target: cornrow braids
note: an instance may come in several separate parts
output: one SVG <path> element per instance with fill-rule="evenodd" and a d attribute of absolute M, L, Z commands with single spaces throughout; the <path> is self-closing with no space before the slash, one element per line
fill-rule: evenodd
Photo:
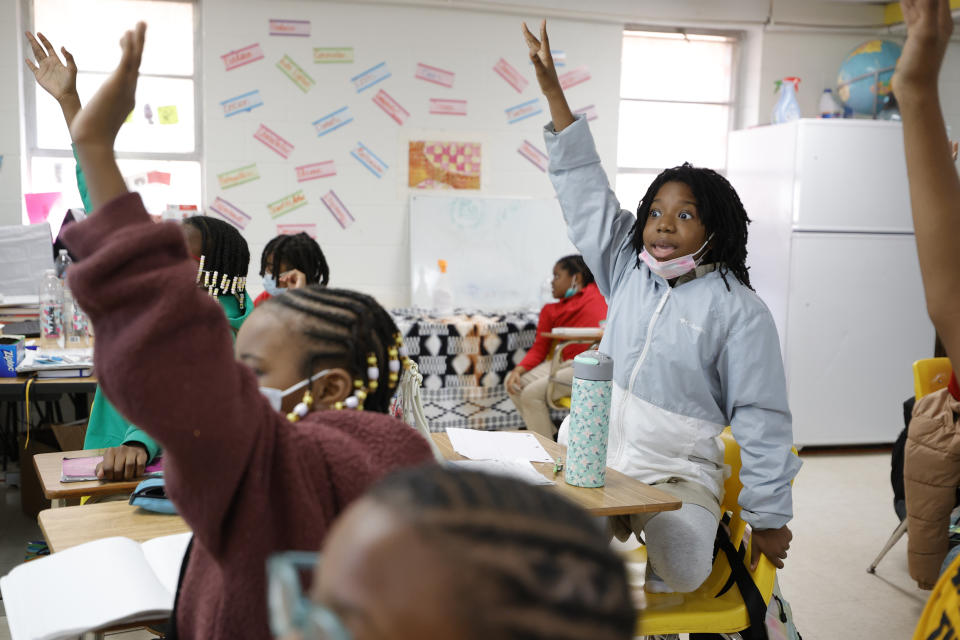
<path fill-rule="evenodd" d="M 556 263 L 571 275 L 575 275 L 580 274 L 582 278 L 582 285 L 585 287 L 595 282 L 595 278 L 583 259 L 582 255 L 578 254 L 573 254 L 560 258 Z"/>
<path fill-rule="evenodd" d="M 463 596 L 456 599 L 465 603 L 461 612 L 473 637 L 524 640 L 626 640 L 633 637 L 636 617 L 625 568 L 596 523 L 582 510 L 561 497 L 537 487 L 508 478 L 432 465 L 393 473 L 374 487 L 366 497 L 389 509 L 412 526 L 427 544 L 459 567 Z"/>
<path fill-rule="evenodd" d="M 321 365 L 329 366 L 334 363 L 347 369 L 359 385 L 355 390 L 363 391 L 362 408 L 387 414 L 395 385 L 386 383 L 391 349 L 395 342 L 398 330 L 391 316 L 370 296 L 350 290 L 328 288 L 316 284 L 307 287 L 286 290 L 283 294 L 269 298 L 262 306 L 279 309 L 298 314 L 300 322 L 297 326 L 306 340 L 303 368 L 307 378 Z M 372 365 L 380 370 L 379 379 L 371 377 L 369 370 Z M 371 365 L 367 359 L 372 355 L 377 364 Z"/>
<path fill-rule="evenodd" d="M 637 220 L 633 228 L 632 244 L 637 252 L 636 268 L 640 268 L 640 253 L 643 249 L 643 231 L 649 215 L 651 205 L 661 187 L 668 182 L 680 182 L 689 186 L 697 202 L 697 210 L 709 236 L 713 234 L 708 251 L 710 261 L 718 264 L 717 268 L 729 292 L 730 286 L 725 274 L 730 273 L 742 284 L 752 290 L 746 264 L 748 231 L 747 226 L 751 222 L 737 193 L 727 179 L 711 169 L 695 167 L 688 163 L 661 172 L 650 186 L 640 202 L 637 211 Z"/>
<path fill-rule="evenodd" d="M 211 296 L 232 295 L 238 300 L 240 309 L 245 310 L 245 288 L 250 256 L 247 243 L 239 231 L 228 222 L 202 215 L 197 215 L 185 219 L 182 223 L 197 229 L 201 235 L 201 262 L 198 270 L 197 281 Z"/>
<path fill-rule="evenodd" d="M 293 235 L 278 235 L 269 241 L 262 252 L 261 259 L 260 276 L 264 276 L 268 268 L 275 277 L 279 279 L 282 262 L 304 273 L 308 284 L 314 284 L 327 285 L 329 281 L 329 268 L 325 257 L 318 243 L 306 233 L 301 232 Z"/>

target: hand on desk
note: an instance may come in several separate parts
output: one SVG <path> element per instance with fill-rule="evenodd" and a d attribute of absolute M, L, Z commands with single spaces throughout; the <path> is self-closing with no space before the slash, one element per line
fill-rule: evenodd
<path fill-rule="evenodd" d="M 97 466 L 96 473 L 98 479 L 110 481 L 129 480 L 143 476 L 148 457 L 146 449 L 142 444 L 134 442 L 128 445 L 123 445 L 106 449 L 104 453 L 103 462 Z"/>

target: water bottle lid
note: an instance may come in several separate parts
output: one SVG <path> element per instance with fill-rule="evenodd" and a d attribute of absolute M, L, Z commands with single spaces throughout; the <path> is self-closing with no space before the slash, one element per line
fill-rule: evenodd
<path fill-rule="evenodd" d="M 601 352 L 594 350 L 582 352 L 574 358 L 574 376 L 582 380 L 605 381 L 612 380 L 613 374 L 613 359 L 609 356 Z"/>

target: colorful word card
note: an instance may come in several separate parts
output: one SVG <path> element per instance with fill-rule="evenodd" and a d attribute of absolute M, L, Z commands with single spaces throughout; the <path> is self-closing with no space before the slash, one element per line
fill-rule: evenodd
<path fill-rule="evenodd" d="M 301 189 L 266 205 L 272 219 L 276 218 L 302 207 L 307 204 L 306 196 Z"/>
<path fill-rule="evenodd" d="M 415 77 L 422 80 L 450 88 L 454 86 L 455 73 L 451 71 L 445 70 L 421 63 L 418 63 L 416 68 Z"/>
<path fill-rule="evenodd" d="M 596 120 L 598 116 L 595 105 L 588 105 L 588 106 L 578 109 L 573 112 L 576 115 L 582 114 L 585 115 L 587 120 L 590 121 Z"/>
<path fill-rule="evenodd" d="M 319 136 L 323 136 L 353 121 L 353 117 L 349 110 L 349 107 L 345 106 L 340 109 L 322 117 L 312 123 L 316 130 Z"/>
<path fill-rule="evenodd" d="M 410 114 L 393 98 L 388 93 L 381 89 L 377 93 L 372 100 L 378 106 L 389 116 L 400 125 L 403 125 L 405 121 L 409 118 Z"/>
<path fill-rule="evenodd" d="M 559 75 L 559 79 L 562 89 L 566 90 L 572 87 L 584 83 L 592 78 L 586 65 L 581 66 Z"/>
<path fill-rule="evenodd" d="M 322 178 L 335 176 L 336 172 L 335 165 L 333 160 L 304 165 L 296 167 L 297 182 L 302 182 Z"/>
<path fill-rule="evenodd" d="M 542 109 L 539 105 L 539 99 L 535 98 L 526 102 L 516 105 L 505 110 L 508 119 L 508 123 L 512 124 L 541 113 Z"/>
<path fill-rule="evenodd" d="M 294 235 L 300 233 L 307 233 L 310 237 L 315 239 L 317 236 L 316 227 L 316 223 L 302 223 L 298 224 L 277 224 L 277 235 Z"/>
<path fill-rule="evenodd" d="M 162 125 L 176 124 L 179 122 L 177 108 L 174 104 L 167 106 L 161 106 L 157 108 L 158 122 Z"/>
<path fill-rule="evenodd" d="M 275 65 L 305 93 L 308 92 L 311 87 L 315 85 L 315 81 L 297 64 L 291 59 L 289 55 L 286 55 Z"/>
<path fill-rule="evenodd" d="M 448 115 L 467 116 L 467 100 L 446 99 L 432 98 L 429 101 L 430 105 L 429 110 L 429 114 L 442 115 Z"/>
<path fill-rule="evenodd" d="M 260 95 L 259 90 L 254 90 L 226 100 L 220 103 L 223 108 L 225 117 L 230 117 L 239 113 L 248 112 L 255 108 L 264 105 Z"/>
<path fill-rule="evenodd" d="M 525 139 L 517 152 L 528 160 L 543 172 L 547 171 L 549 159 L 547 155 L 539 149 L 532 143 Z"/>
<path fill-rule="evenodd" d="M 294 148 L 294 145 L 266 126 L 261 124 L 254 137 L 286 160 Z"/>
<path fill-rule="evenodd" d="M 149 171 L 146 175 L 148 184 L 163 184 L 169 186 L 171 182 L 171 174 L 166 172 L 156 171 Z"/>
<path fill-rule="evenodd" d="M 241 49 L 231 51 L 220 56 L 225 65 L 225 70 L 229 71 L 264 58 L 264 55 L 258 42 Z"/>
<path fill-rule="evenodd" d="M 320 199 L 343 229 L 348 228 L 355 220 L 348 210 L 338 197 L 332 189 Z"/>
<path fill-rule="evenodd" d="M 213 211 L 242 230 L 245 228 L 252 218 L 247 214 L 232 204 L 219 197 L 217 197 L 213 203 L 209 206 L 209 210 Z"/>
<path fill-rule="evenodd" d="M 225 189 L 237 186 L 260 178 L 257 168 L 255 164 L 251 164 L 240 168 L 222 173 L 217 176 L 220 188 Z"/>
<path fill-rule="evenodd" d="M 314 55 L 314 63 L 354 63 L 354 47 L 316 47 L 313 49 Z"/>
<path fill-rule="evenodd" d="M 501 57 L 492 69 L 499 75 L 518 92 L 522 92 L 529 83 L 520 73 L 516 68 L 511 65 Z"/>
<path fill-rule="evenodd" d="M 270 19 L 269 22 L 270 35 L 275 36 L 293 36 L 310 37 L 310 21 L 302 20 Z"/>
<path fill-rule="evenodd" d="M 358 142 L 358 146 L 351 150 L 351 155 L 375 175 L 376 177 L 381 178 L 388 168 L 388 165 L 384 162 L 364 145 Z"/>
<path fill-rule="evenodd" d="M 350 79 L 358 93 L 359 93 L 390 77 L 392 77 L 384 61 L 373 67 L 355 76 Z"/>

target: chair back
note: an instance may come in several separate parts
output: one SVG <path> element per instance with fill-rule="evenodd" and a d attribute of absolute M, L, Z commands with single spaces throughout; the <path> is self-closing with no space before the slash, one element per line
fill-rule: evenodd
<path fill-rule="evenodd" d="M 913 363 L 915 397 L 918 401 L 922 397 L 946 387 L 949 383 L 951 372 L 951 367 L 949 357 L 922 359 Z"/>

